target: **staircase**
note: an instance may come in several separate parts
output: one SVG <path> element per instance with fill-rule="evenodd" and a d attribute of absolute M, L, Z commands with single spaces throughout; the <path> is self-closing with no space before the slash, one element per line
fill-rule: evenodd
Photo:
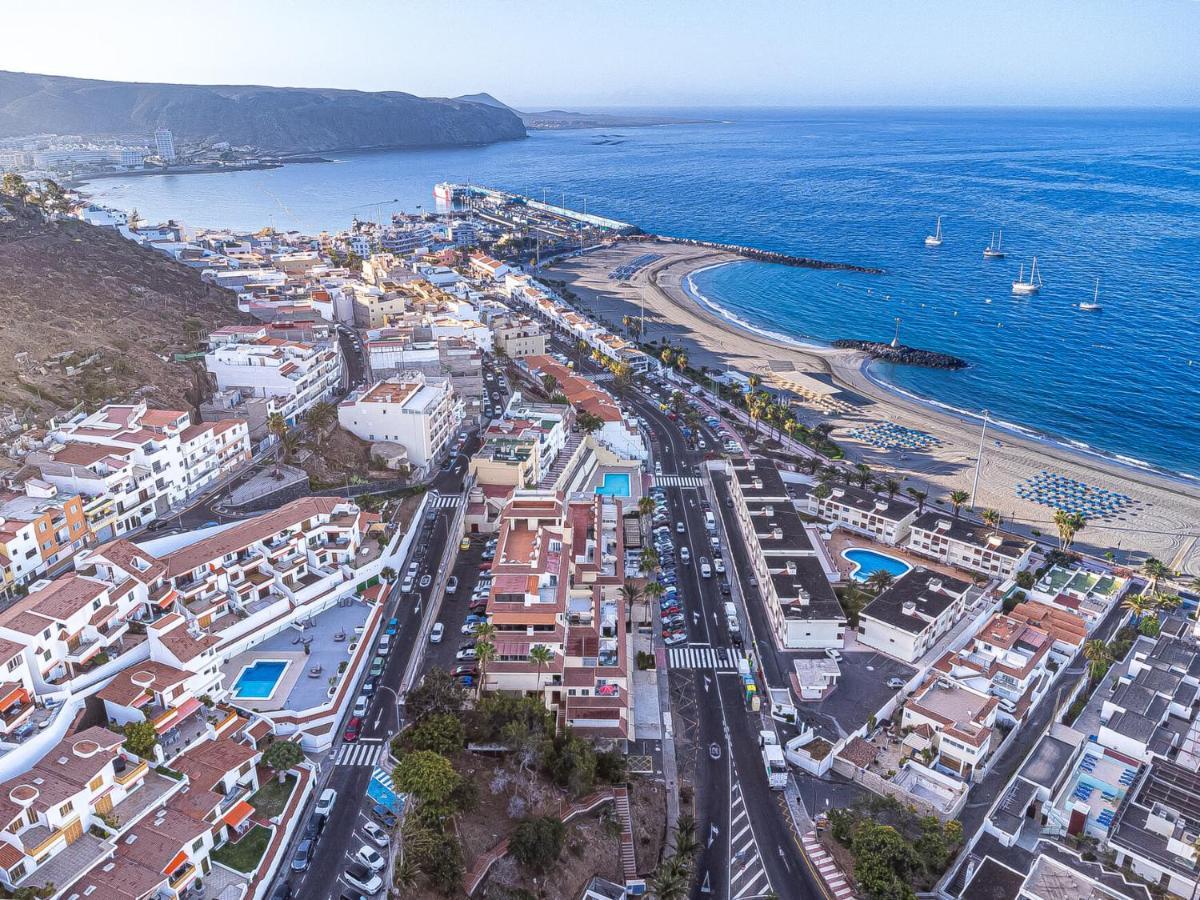
<path fill-rule="evenodd" d="M 613 795 L 615 803 L 615 809 L 622 826 L 620 841 L 620 852 L 625 882 L 627 886 L 638 880 L 637 864 L 635 855 L 631 813 L 629 801 L 628 790 L 624 785 L 613 789 Z"/>
<path fill-rule="evenodd" d="M 557 480 L 572 462 L 576 451 L 584 439 L 583 432 L 573 431 L 568 434 L 566 442 L 556 457 L 554 462 L 550 469 L 543 473 L 542 477 L 539 481 L 538 488 L 547 489 L 553 486 Z"/>

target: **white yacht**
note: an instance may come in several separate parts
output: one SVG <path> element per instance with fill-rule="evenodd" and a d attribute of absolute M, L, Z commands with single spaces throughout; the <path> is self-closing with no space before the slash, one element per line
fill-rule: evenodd
<path fill-rule="evenodd" d="M 1002 249 L 1002 228 L 998 234 L 993 232 L 991 240 L 987 248 L 984 249 L 983 253 L 984 259 L 997 259 L 1004 258 L 1005 255 Z"/>
<path fill-rule="evenodd" d="M 937 216 L 935 233 L 931 235 L 927 235 L 924 240 L 925 247 L 936 248 L 941 246 L 943 242 L 941 224 L 941 216 Z"/>
<path fill-rule="evenodd" d="M 1098 277 L 1095 281 L 1093 301 L 1084 301 L 1079 303 L 1079 309 L 1085 311 L 1099 311 L 1102 307 L 1098 300 Z"/>
<path fill-rule="evenodd" d="M 1043 283 L 1037 265 L 1037 258 L 1033 257 L 1029 279 L 1025 281 L 1024 268 L 1022 263 L 1018 279 L 1012 283 L 1012 294 L 1020 296 L 1026 296 L 1038 293 Z"/>

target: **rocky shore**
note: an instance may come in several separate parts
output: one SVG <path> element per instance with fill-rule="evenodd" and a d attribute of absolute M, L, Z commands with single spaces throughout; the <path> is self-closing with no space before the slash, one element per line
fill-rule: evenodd
<path fill-rule="evenodd" d="M 832 342 L 833 348 L 855 350 L 867 353 L 871 358 L 892 363 L 921 366 L 931 368 L 950 370 L 958 370 L 967 368 L 969 364 L 963 359 L 940 352 L 910 347 L 905 345 L 850 339 L 840 339 Z"/>

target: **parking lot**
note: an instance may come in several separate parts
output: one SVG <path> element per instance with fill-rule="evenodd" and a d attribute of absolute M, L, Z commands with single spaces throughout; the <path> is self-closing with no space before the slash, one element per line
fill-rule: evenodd
<path fill-rule="evenodd" d="M 799 710 L 802 716 L 810 720 L 826 738 L 837 740 L 859 728 L 899 690 L 888 686 L 889 679 L 900 678 L 907 682 L 915 673 L 915 669 L 898 660 L 872 650 L 856 650 L 851 647 L 841 651 L 841 659 L 838 664 L 841 671 L 836 687 L 819 701 L 801 703 Z M 818 658 L 823 655 L 818 652 L 779 653 L 789 667 L 791 659 Z"/>
<path fill-rule="evenodd" d="M 425 650 L 421 671 L 425 672 L 434 667 L 452 670 L 466 662 L 455 658 L 459 650 L 473 644 L 471 636 L 462 634 L 461 630 L 470 612 L 472 594 L 484 572 L 480 568 L 489 564 L 483 558 L 485 547 L 492 536 L 478 534 L 468 536 L 470 540 L 469 549 L 460 549 L 452 574 L 457 580 L 456 591 L 443 595 L 436 621 L 443 625 L 443 636 L 440 642 L 430 644 Z"/>

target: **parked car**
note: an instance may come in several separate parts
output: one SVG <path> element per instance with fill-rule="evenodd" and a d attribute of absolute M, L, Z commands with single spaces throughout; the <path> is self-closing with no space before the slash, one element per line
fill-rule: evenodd
<path fill-rule="evenodd" d="M 471 545 L 470 538 L 464 536 L 460 542 L 460 550 L 465 551 L 469 550 Z"/>
<path fill-rule="evenodd" d="M 825 648 L 824 655 L 830 659 L 835 661 L 839 661 L 842 659 L 842 655 L 836 648 Z"/>
<path fill-rule="evenodd" d="M 468 647 L 465 647 L 456 652 L 456 660 L 463 661 L 474 661 L 477 657 L 477 651 L 473 645 Z"/>
<path fill-rule="evenodd" d="M 385 634 L 391 636 L 396 635 L 398 632 L 399 623 L 397 618 L 391 618 L 387 623 Z"/>
<path fill-rule="evenodd" d="M 321 794 L 314 809 L 315 813 L 325 816 L 328 816 L 332 811 L 337 799 L 337 791 L 332 788 L 327 788 Z"/>
<path fill-rule="evenodd" d="M 433 627 L 430 634 L 430 642 L 435 644 L 441 642 L 444 632 L 444 625 L 440 622 L 436 622 Z"/>
<path fill-rule="evenodd" d="M 352 887 L 372 895 L 380 891 L 383 885 L 382 879 L 363 864 L 358 862 L 353 862 L 345 871 L 343 876 L 348 884 Z"/>
<path fill-rule="evenodd" d="M 453 575 L 447 580 L 445 591 L 448 594 L 452 594 L 456 592 L 458 584 L 458 577 Z"/>
<path fill-rule="evenodd" d="M 382 870 L 386 864 L 386 860 L 373 848 L 364 844 L 359 849 L 355 854 L 354 859 L 366 866 L 373 872 L 378 872 Z"/>
<path fill-rule="evenodd" d="M 480 671 L 479 666 L 475 663 L 465 663 L 455 667 L 452 674 L 456 677 L 469 676 L 474 677 L 478 677 Z"/>
<path fill-rule="evenodd" d="M 360 695 L 356 700 L 352 711 L 352 715 L 360 717 L 365 716 L 369 705 L 369 701 L 368 697 L 364 695 Z"/>
<path fill-rule="evenodd" d="M 303 835 L 304 838 L 315 842 L 319 837 L 323 830 L 327 817 L 321 813 L 314 812 L 310 816 L 306 823 Z"/>
<path fill-rule="evenodd" d="M 363 718 L 356 716 L 350 719 L 344 731 L 343 738 L 344 742 L 354 742 L 358 740 L 363 724 Z"/>
<path fill-rule="evenodd" d="M 905 679 L 894 676 L 887 679 L 886 686 L 892 689 L 900 689 L 907 683 Z"/>
<path fill-rule="evenodd" d="M 270 900 L 290 900 L 292 894 L 292 890 L 290 882 L 284 881 L 277 886 L 271 895 Z"/>
<path fill-rule="evenodd" d="M 373 805 L 369 814 L 382 824 L 385 828 L 390 829 L 394 828 L 397 823 L 397 818 L 391 810 L 379 803 Z"/>
<path fill-rule="evenodd" d="M 363 826 L 363 831 L 367 836 L 376 846 L 383 847 L 389 846 L 390 840 L 388 832 L 375 823 L 368 821 Z"/>
<path fill-rule="evenodd" d="M 677 632 L 664 635 L 664 642 L 668 645 L 673 645 L 686 642 L 687 638 L 686 633 Z"/>
<path fill-rule="evenodd" d="M 727 571 L 722 557 L 718 555 L 713 559 L 713 567 L 715 572 L 719 574 L 723 574 Z"/>
<path fill-rule="evenodd" d="M 381 676 L 386 664 L 386 659 L 382 656 L 374 656 L 369 672 L 369 677 L 377 677 Z"/>
<path fill-rule="evenodd" d="M 291 863 L 291 870 L 294 872 L 303 872 L 308 868 L 311 861 L 313 846 L 313 842 L 310 838 L 300 841 Z"/>

